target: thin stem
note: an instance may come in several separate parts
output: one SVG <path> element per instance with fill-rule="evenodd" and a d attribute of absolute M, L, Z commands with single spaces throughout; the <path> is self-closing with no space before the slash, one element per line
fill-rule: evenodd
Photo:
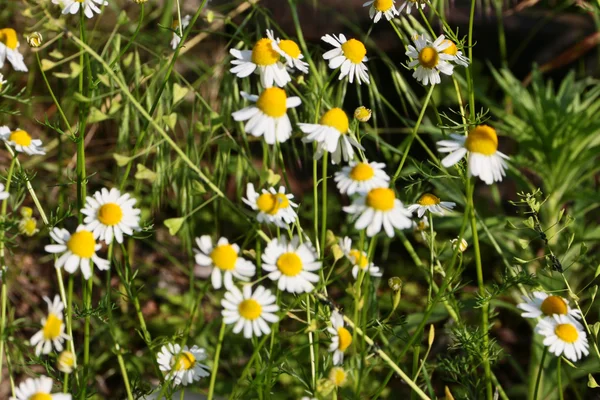
<path fill-rule="evenodd" d="M 562 373 L 561 369 L 562 361 L 562 357 L 558 357 L 557 368 L 557 384 L 558 390 L 559 400 L 564 400 L 564 397 L 562 383 Z"/>
<path fill-rule="evenodd" d="M 468 51 L 468 57 L 471 61 L 466 71 L 466 76 L 468 84 L 469 96 L 469 102 L 470 120 L 474 122 L 475 116 L 475 105 L 474 86 L 472 77 L 473 69 L 473 29 L 476 0 L 471 0 L 471 4 L 469 22 L 468 43 L 467 47 Z"/>
<path fill-rule="evenodd" d="M 225 331 L 226 323 L 222 322 L 221 326 L 217 345 L 214 359 L 209 388 L 207 400 L 213 400 L 214 390 L 218 369 L 221 350 Z"/>
<path fill-rule="evenodd" d="M 544 363 L 548 350 L 548 349 L 545 345 L 544 348 L 540 362 L 540 363 L 535 384 L 532 400 L 538 399 L 538 392 L 543 372 L 544 367 Z"/>
<path fill-rule="evenodd" d="M 311 369 L 311 382 L 313 389 L 316 388 L 316 359 L 315 354 L 313 334 L 312 330 L 309 330 L 308 334 L 309 346 L 310 359 Z M 307 294 L 306 300 L 307 314 L 307 325 L 311 327 L 311 317 L 310 298 L 310 294 Z"/>
<path fill-rule="evenodd" d="M 326 230 L 328 210 L 327 203 L 327 179 L 328 157 L 328 152 L 324 152 L 322 159 L 322 198 L 321 217 L 322 215 L 321 223 L 321 227 L 320 250 L 321 258 L 323 259 L 325 255 L 325 248 Z"/>
<path fill-rule="evenodd" d="M 71 128 L 70 124 L 63 111 L 61 106 L 56 97 L 50 85 L 46 75 L 42 67 L 41 61 L 38 52 L 35 52 L 36 59 L 42 76 L 48 90 L 59 113 L 59 114 L 71 134 Z"/>

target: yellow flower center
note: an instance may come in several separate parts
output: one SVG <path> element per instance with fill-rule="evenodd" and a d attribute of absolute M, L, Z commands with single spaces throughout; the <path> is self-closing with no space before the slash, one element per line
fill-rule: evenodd
<path fill-rule="evenodd" d="M 262 312 L 262 307 L 256 300 L 252 299 L 248 299 L 241 302 L 238 307 L 238 311 L 241 317 L 247 320 L 254 320 L 261 316 Z"/>
<path fill-rule="evenodd" d="M 303 267 L 302 261 L 298 255 L 292 252 L 288 252 L 283 254 L 278 258 L 277 262 L 277 266 L 280 272 L 286 276 L 293 277 L 297 275 L 302 271 Z"/>
<path fill-rule="evenodd" d="M 17 48 L 18 44 L 18 39 L 17 34 L 15 30 L 11 28 L 7 28 L 3 29 L 0 29 L 0 42 L 7 46 L 10 49 L 14 50 Z"/>
<path fill-rule="evenodd" d="M 27 218 L 21 221 L 21 232 L 27 235 L 28 236 L 33 236 L 36 232 L 37 228 L 37 224 L 35 219 L 33 218 Z"/>
<path fill-rule="evenodd" d="M 367 194 L 366 201 L 367 206 L 379 211 L 388 211 L 394 208 L 395 195 L 392 189 L 386 188 L 374 188 Z"/>
<path fill-rule="evenodd" d="M 424 47 L 420 52 L 418 56 L 419 64 L 423 67 L 430 69 L 434 68 L 438 64 L 439 60 L 439 56 L 437 50 L 432 47 Z"/>
<path fill-rule="evenodd" d="M 252 50 L 252 62 L 257 65 L 261 66 L 265 66 L 272 65 L 279 61 L 280 57 L 278 53 L 272 48 L 272 40 L 267 38 L 263 38 L 256 42 Z"/>
<path fill-rule="evenodd" d="M 301 55 L 301 51 L 299 47 L 294 41 L 290 40 L 281 40 L 278 44 L 279 48 L 285 53 L 291 57 L 295 59 L 299 57 Z"/>
<path fill-rule="evenodd" d="M 63 322 L 56 314 L 50 313 L 43 328 L 43 335 L 45 340 L 53 340 L 59 337 L 61 332 L 61 329 Z"/>
<path fill-rule="evenodd" d="M 366 122 L 370 119 L 372 114 L 372 110 L 362 106 L 359 107 L 355 109 L 354 117 L 361 122 Z"/>
<path fill-rule="evenodd" d="M 345 371 L 341 368 L 339 367 L 335 367 L 331 370 L 330 375 L 330 379 L 334 384 L 336 386 L 343 386 L 346 381 L 347 375 Z"/>
<path fill-rule="evenodd" d="M 194 356 L 191 352 L 185 351 L 180 354 L 175 356 L 177 358 L 176 365 L 175 369 L 179 371 L 184 370 L 188 370 L 193 368 L 195 364 L 196 360 Z"/>
<path fill-rule="evenodd" d="M 567 323 L 568 324 L 560 324 L 556 326 L 555 330 L 555 334 L 563 341 L 569 343 L 573 343 L 577 341 L 579 334 L 575 326 Z"/>
<path fill-rule="evenodd" d="M 235 269 L 235 265 L 238 257 L 237 253 L 233 247 L 229 244 L 224 244 L 226 245 L 221 245 L 214 248 L 210 255 L 210 257 L 215 265 L 222 270 L 228 270 L 230 271 Z"/>
<path fill-rule="evenodd" d="M 548 296 L 542 303 L 540 309 L 544 314 L 549 316 L 555 314 L 559 314 L 566 315 L 568 312 L 567 304 L 561 297 L 557 296 Z"/>
<path fill-rule="evenodd" d="M 449 44 L 449 46 L 445 49 L 442 52 L 446 54 L 454 56 L 457 54 L 458 50 L 458 49 L 455 43 L 450 40 L 446 39 L 441 43 L 444 44 Z"/>
<path fill-rule="evenodd" d="M 375 172 L 373 168 L 367 163 L 363 163 L 361 162 L 356 165 L 350 172 L 350 176 L 353 180 L 360 181 L 365 181 L 370 179 L 374 177 Z"/>
<path fill-rule="evenodd" d="M 96 242 L 91 232 L 83 230 L 73 234 L 67 243 L 67 248 L 74 254 L 82 258 L 91 258 L 95 252 Z"/>
<path fill-rule="evenodd" d="M 284 90 L 276 87 L 272 87 L 264 90 L 259 97 L 256 104 L 259 109 L 265 114 L 271 117 L 276 118 L 281 117 L 286 114 L 287 109 L 286 104 L 287 97 Z"/>
<path fill-rule="evenodd" d="M 73 353 L 67 350 L 61 352 L 58 358 L 58 365 L 64 368 L 72 368 L 74 365 L 74 358 Z"/>
<path fill-rule="evenodd" d="M 52 395 L 47 393 L 42 392 L 38 392 L 27 398 L 30 400 L 52 400 Z"/>
<path fill-rule="evenodd" d="M 482 154 L 487 156 L 492 155 L 497 151 L 498 144 L 498 140 L 496 132 L 492 127 L 485 125 L 481 125 L 474 128 L 470 131 L 466 140 L 465 145 L 468 151 Z"/>
<path fill-rule="evenodd" d="M 376 0 L 373 4 L 374 8 L 378 11 L 383 12 L 387 11 L 391 8 L 393 7 L 393 0 Z"/>
<path fill-rule="evenodd" d="M 367 52 L 365 47 L 363 43 L 355 39 L 350 39 L 341 45 L 341 47 L 345 57 L 355 64 L 360 64 L 363 60 Z"/>
<path fill-rule="evenodd" d="M 114 203 L 106 203 L 100 207 L 99 211 L 97 216 L 99 221 L 103 224 L 109 226 L 113 226 L 118 224 L 122 219 L 123 215 L 122 208 L 118 204 Z"/>
<path fill-rule="evenodd" d="M 367 254 L 356 249 L 352 249 L 349 253 L 349 256 L 354 259 L 354 263 L 360 267 L 361 269 L 365 269 L 368 265 L 368 259 Z"/>
<path fill-rule="evenodd" d="M 349 331 L 345 328 L 341 326 L 338 330 L 339 344 L 338 349 L 343 352 L 351 345 L 352 341 L 352 336 Z"/>
<path fill-rule="evenodd" d="M 26 131 L 22 130 L 16 130 L 11 133 L 8 139 L 18 145 L 26 147 L 30 145 L 32 141 L 31 137 Z"/>
<path fill-rule="evenodd" d="M 434 195 L 429 193 L 424 193 L 418 201 L 418 203 L 422 206 L 427 206 L 436 205 L 440 203 L 440 199 Z"/>
<path fill-rule="evenodd" d="M 333 108 L 325 113 L 320 120 L 320 124 L 323 125 L 335 128 L 337 130 L 342 134 L 346 134 L 349 129 L 349 122 L 348 118 L 346 114 L 342 109 L 338 108 Z"/>
<path fill-rule="evenodd" d="M 275 215 L 281 209 L 289 207 L 289 201 L 285 194 L 281 193 L 274 194 L 268 193 L 262 193 L 258 198 L 256 203 L 259 209 L 263 212 L 271 215 Z"/>

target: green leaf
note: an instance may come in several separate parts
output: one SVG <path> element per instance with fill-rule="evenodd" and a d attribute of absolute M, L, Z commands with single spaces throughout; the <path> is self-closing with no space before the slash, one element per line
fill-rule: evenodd
<path fill-rule="evenodd" d="M 137 164 L 137 171 L 135 175 L 135 179 L 142 180 L 147 180 L 152 183 L 156 179 L 157 175 L 154 171 L 151 170 L 146 168 L 145 166 L 141 164 Z"/>
<path fill-rule="evenodd" d="M 120 101 L 114 101 L 114 99 L 111 103 L 109 111 L 108 110 L 109 115 L 113 115 L 114 114 L 121 108 L 121 105 Z"/>
<path fill-rule="evenodd" d="M 199 181 L 193 181 L 192 183 L 192 187 L 191 187 L 193 194 L 198 195 L 204 194 L 207 192 L 206 189 L 203 184 Z"/>
<path fill-rule="evenodd" d="M 528 219 L 523 221 L 523 224 L 530 228 L 530 229 L 534 230 L 535 228 L 535 223 L 533 217 L 529 217 Z"/>
<path fill-rule="evenodd" d="M 60 79 L 66 79 L 70 78 L 70 74 L 64 73 L 63 73 L 56 72 L 52 75 Z"/>
<path fill-rule="evenodd" d="M 51 69 L 56 65 L 54 62 L 47 59 L 42 59 L 41 62 L 42 67 L 42 71 L 47 71 Z"/>
<path fill-rule="evenodd" d="M 103 74 L 98 74 L 97 77 L 100 82 L 104 85 L 108 87 L 110 87 L 110 81 L 107 75 Z"/>
<path fill-rule="evenodd" d="M 98 109 L 94 107 L 91 107 L 90 110 L 88 118 L 88 122 L 91 123 L 99 122 L 108 119 L 109 117 L 104 113 Z"/>
<path fill-rule="evenodd" d="M 591 374 L 588 374 L 588 381 L 587 386 L 590 388 L 595 388 L 599 387 L 599 386 L 594 378 Z"/>
<path fill-rule="evenodd" d="M 177 120 L 177 114 L 175 113 L 171 113 L 170 115 L 161 117 L 163 121 L 172 131 L 173 129 L 174 131 Z"/>
<path fill-rule="evenodd" d="M 185 87 L 180 86 L 179 84 L 175 83 L 173 86 L 173 105 L 177 103 L 183 99 L 186 96 L 189 91 L 189 89 Z"/>
<path fill-rule="evenodd" d="M 53 50 L 53 51 L 49 53 L 50 56 L 58 60 L 59 60 L 65 57 L 64 56 L 61 52 L 57 50 Z"/>
<path fill-rule="evenodd" d="M 69 67 L 70 65 L 71 72 L 70 77 L 73 78 L 77 77 L 81 73 L 82 69 L 79 63 L 71 62 L 70 61 Z"/>
<path fill-rule="evenodd" d="M 164 224 L 169 230 L 170 235 L 175 236 L 180 229 L 185 221 L 185 217 L 180 217 L 178 218 L 171 218 L 164 221 Z"/>
<path fill-rule="evenodd" d="M 133 59 L 134 54 L 133 53 L 129 53 L 122 59 L 122 63 L 124 67 L 128 68 L 131 64 Z"/>
<path fill-rule="evenodd" d="M 115 153 L 112 155 L 116 162 L 119 167 L 122 167 L 128 164 L 132 159 L 131 157 L 125 156 Z"/>
<path fill-rule="evenodd" d="M 597 322 L 593 325 L 592 325 L 591 329 L 595 336 L 597 337 L 600 330 L 600 322 Z"/>
<path fill-rule="evenodd" d="M 78 101 L 79 102 L 86 102 L 86 103 L 91 101 L 91 99 L 87 97 L 82 95 L 81 93 L 77 92 L 76 91 L 73 95 L 74 99 Z"/>
<path fill-rule="evenodd" d="M 530 261 L 525 260 L 520 258 L 514 257 L 514 259 L 517 263 L 521 264 L 525 264 L 529 262 Z"/>
<path fill-rule="evenodd" d="M 588 249 L 587 245 L 584 243 L 582 243 L 580 249 L 579 256 L 582 256 L 587 253 Z"/>

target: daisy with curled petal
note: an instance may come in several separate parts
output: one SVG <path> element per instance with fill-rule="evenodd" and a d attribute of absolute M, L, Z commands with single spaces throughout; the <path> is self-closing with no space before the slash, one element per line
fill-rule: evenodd
<path fill-rule="evenodd" d="M 339 245 L 346 258 L 353 264 L 352 274 L 355 280 L 358 278 L 359 271 L 363 271 L 374 277 L 381 277 L 382 273 L 379 268 L 374 263 L 369 261 L 367 253 L 356 248 L 352 248 L 352 239 L 348 237 L 345 237 L 339 240 Z"/>
<path fill-rule="evenodd" d="M 276 39 L 272 30 L 267 30 L 267 37 L 273 41 L 271 43 L 274 50 L 280 55 L 285 58 L 287 67 L 292 69 L 294 68 L 305 74 L 308 73 L 308 63 L 301 60 L 304 58 L 298 45 L 294 41 L 286 39 L 282 40 L 277 37 Z"/>
<path fill-rule="evenodd" d="M 419 198 L 418 202 L 407 207 L 407 210 L 411 212 L 411 213 L 417 210 L 417 214 L 420 219 L 424 214 L 428 211 L 435 214 L 444 215 L 444 211 L 451 211 L 457 204 L 453 202 L 449 202 L 441 201 L 441 199 L 434 195 L 430 193 L 425 193 Z"/>
<path fill-rule="evenodd" d="M 16 389 L 15 387 L 14 397 L 10 397 L 9 400 L 72 400 L 72 395 L 65 393 L 52 393 L 53 381 L 51 378 L 42 375 L 37 378 L 29 378 L 21 383 Z"/>
<path fill-rule="evenodd" d="M 262 258 L 263 263 L 262 268 L 269 273 L 267 277 L 273 281 L 277 281 L 278 288 L 292 293 L 296 293 L 311 292 L 314 288 L 313 283 L 319 282 L 319 277 L 316 272 L 321 268 L 322 264 L 318 259 L 318 254 L 310 242 L 306 240 L 301 245 L 299 236 L 295 235 L 290 242 L 283 236 L 279 239 L 275 239 L 271 240 L 265 249 Z"/>
<path fill-rule="evenodd" d="M 274 41 L 269 38 L 262 38 L 255 43 L 252 50 L 244 50 L 230 49 L 230 54 L 236 58 L 230 62 L 234 66 L 229 70 L 239 78 L 243 78 L 250 75 L 258 69 L 261 83 L 264 88 L 270 88 L 274 84 L 280 87 L 284 86 L 291 81 L 291 77 L 287 71 L 285 66 L 280 60 L 281 56 L 275 49 L 273 45 Z"/>
<path fill-rule="evenodd" d="M 191 15 L 186 15 L 182 20 L 181 29 L 180 26 L 179 20 L 174 20 L 173 25 L 172 23 L 173 35 L 170 44 L 174 51 L 179 45 L 183 37 L 178 34 L 184 31 L 190 23 L 191 19 Z"/>
<path fill-rule="evenodd" d="M 522 317 L 527 318 L 549 317 L 553 315 L 564 315 L 569 316 L 575 319 L 581 319 L 581 314 L 579 310 L 571 308 L 567 299 L 560 296 L 550 295 L 547 293 L 539 291 L 534 291 L 531 298 L 523 295 L 523 300 L 524 302 L 517 305 L 518 308 L 524 311 L 521 315 Z"/>
<path fill-rule="evenodd" d="M 0 68 L 2 68 L 6 59 L 9 61 L 13 68 L 17 71 L 27 72 L 28 69 L 24 62 L 24 58 L 18 49 L 20 45 L 16 31 L 11 28 L 0 29 Z"/>
<path fill-rule="evenodd" d="M 236 286 L 232 286 L 225 294 L 221 304 L 223 307 L 222 314 L 224 323 L 229 325 L 234 323 L 233 332 L 237 334 L 243 330 L 243 334 L 245 338 L 250 339 L 253 335 L 257 337 L 268 334 L 272 331 L 267 323 L 275 323 L 279 321 L 279 317 L 275 313 L 279 311 L 279 307 L 276 303 L 276 298 L 270 291 L 259 285 L 253 293 L 251 285 L 244 285 L 241 292 Z"/>
<path fill-rule="evenodd" d="M 334 70 L 341 67 L 339 79 L 340 80 L 347 76 L 352 84 L 355 78 L 360 85 L 363 81 L 368 84 L 370 83 L 367 66 L 363 63 L 368 61 L 366 48 L 362 42 L 356 39 L 351 39 L 347 40 L 345 36 L 341 33 L 339 36 L 327 34 L 320 39 L 336 48 L 330 50 L 323 54 L 323 58 L 328 61 L 329 68 Z"/>
<path fill-rule="evenodd" d="M 566 315 L 555 314 L 551 317 L 547 317 L 541 320 L 537 325 L 535 329 L 536 333 L 545 336 L 543 343 L 551 353 L 558 357 L 563 355 L 568 359 L 574 362 L 589 354 L 587 336 L 581 324 Z"/>
<path fill-rule="evenodd" d="M 349 166 L 344 166 L 341 170 L 335 173 L 334 181 L 337 182 L 337 187 L 341 194 L 346 194 L 350 196 L 356 193 L 362 193 L 367 192 L 377 187 L 388 187 L 390 178 L 384 171 L 385 163 L 369 162 L 365 160 L 364 162 L 350 161 Z"/>
<path fill-rule="evenodd" d="M 48 305 L 48 316 L 43 318 L 41 322 L 43 328 L 31 337 L 30 341 L 31 345 L 35 347 L 36 356 L 40 356 L 40 354 L 49 354 L 53 348 L 60 353 L 63 349 L 63 341 L 71 339 L 65 332 L 65 325 L 63 321 L 63 313 L 64 305 L 57 294 L 53 299 L 55 300 L 51 301 L 48 297 L 44 296 L 43 298 Z"/>
<path fill-rule="evenodd" d="M 405 0 L 401 5 L 398 10 L 401 13 L 405 8 L 407 14 L 411 14 L 412 6 L 416 6 L 417 10 L 420 8 L 424 10 L 427 4 L 427 0 Z"/>
<path fill-rule="evenodd" d="M 454 42 L 445 38 L 443 44 L 448 44 L 448 47 L 442 52 L 452 56 L 455 58 L 451 61 L 458 65 L 465 67 L 465 68 L 469 66 L 470 62 L 469 58 L 464 56 L 462 51 L 458 50 L 458 48 Z"/>
<path fill-rule="evenodd" d="M 442 160 L 442 165 L 447 168 L 451 167 L 457 163 L 468 153 L 468 166 L 469 176 L 477 176 L 489 186 L 493 183 L 502 181 L 507 167 L 506 160 L 510 158 L 498 150 L 498 139 L 496 131 L 492 127 L 485 125 L 479 125 L 470 130 L 467 137 L 457 134 L 450 134 L 451 140 L 442 140 L 437 143 L 439 152 L 444 153 L 451 153 Z"/>
<path fill-rule="evenodd" d="M 67 272 L 72 274 L 79 268 L 86 280 L 90 278 L 92 273 L 90 265 L 92 261 L 100 270 L 108 270 L 110 266 L 110 262 L 99 257 L 96 253 L 102 246 L 96 243 L 93 233 L 85 229 L 84 225 L 80 225 L 72 236 L 66 229 L 54 228 L 50 233 L 51 238 L 58 244 L 45 245 L 45 251 L 51 253 L 63 253 L 56 261 L 55 268 L 64 268 Z"/>
<path fill-rule="evenodd" d="M 38 139 L 33 139 L 26 131 L 19 129 L 12 131 L 6 126 L 0 126 L 0 139 L 13 147 L 18 152 L 22 152 L 31 155 L 44 155 L 45 151 L 42 145 L 42 141 Z"/>
<path fill-rule="evenodd" d="M 241 92 L 241 96 L 247 100 L 256 104 L 232 113 L 232 116 L 235 121 L 247 121 L 244 127 L 245 132 L 257 137 L 263 136 L 267 144 L 283 143 L 291 137 L 292 127 L 290 120 L 286 113 L 289 108 L 294 108 L 300 105 L 301 101 L 299 97 L 293 96 L 288 98 L 284 90 L 276 87 L 271 87 L 266 89 L 258 96 Z"/>
<path fill-rule="evenodd" d="M 164 379 L 173 380 L 175 385 L 181 384 L 185 386 L 200 380 L 202 378 L 210 375 L 210 368 L 206 365 L 199 362 L 208 358 L 205 350 L 195 345 L 191 348 L 184 346 L 183 348 L 178 344 L 171 343 L 163 346 L 157 356 L 157 360 L 160 370 L 167 373 Z"/>
<path fill-rule="evenodd" d="M 449 54 L 444 53 L 444 50 L 448 48 L 450 44 L 444 42 L 445 38 L 444 35 L 440 35 L 434 42 L 429 41 L 424 35 L 414 37 L 414 42 L 415 46 L 409 45 L 405 55 L 413 59 L 408 65 L 409 68 L 417 67 L 412 76 L 424 85 L 432 84 L 432 85 L 441 83 L 440 72 L 447 75 L 452 75 L 453 71 L 453 66 L 447 61 L 454 61 L 456 57 Z"/>
<path fill-rule="evenodd" d="M 344 321 L 342 315 L 338 312 L 334 310 L 331 315 L 331 326 L 327 330 L 332 336 L 332 342 L 329 347 L 328 351 L 333 353 L 333 365 L 340 365 L 343 363 L 344 353 L 351 344 L 352 342 L 352 334 L 344 326 Z"/>
<path fill-rule="evenodd" d="M 201 266 L 208 266 L 212 267 L 211 282 L 215 289 L 220 289 L 223 283 L 227 290 L 233 285 L 233 277 L 247 282 L 255 273 L 256 268 L 253 263 L 239 256 L 240 249 L 237 244 L 229 244 L 228 239 L 222 236 L 214 247 L 210 235 L 204 235 L 196 239 L 196 243 L 199 249 L 194 249 L 196 263 Z"/>
<path fill-rule="evenodd" d="M 363 4 L 363 7 L 367 7 L 370 6 L 369 12 L 369 16 L 373 21 L 375 23 L 379 22 L 382 16 L 386 17 L 387 21 L 389 21 L 399 14 L 398 10 L 395 7 L 395 0 L 371 0 Z"/>
<path fill-rule="evenodd" d="M 394 228 L 399 229 L 406 229 L 412 226 L 411 218 L 411 213 L 405 209 L 401 201 L 397 199 L 393 190 L 386 187 L 373 188 L 368 193 L 363 193 L 353 201 L 352 205 L 344 207 L 343 210 L 348 213 L 358 217 L 355 223 L 355 229 L 359 230 L 366 229 L 367 236 L 372 237 L 381 231 L 382 225 L 388 237 L 392 237 L 395 235 Z"/>
<path fill-rule="evenodd" d="M 246 197 L 241 200 L 254 210 L 258 210 L 257 221 L 261 223 L 271 223 L 283 229 L 287 229 L 289 224 L 293 223 L 296 219 L 297 215 L 294 209 L 299 206 L 291 201 L 294 197 L 292 193 L 285 194 L 285 187 L 280 186 L 278 192 L 272 187 L 268 189 L 263 189 L 261 194 L 256 192 L 252 183 L 248 183 Z"/>
<path fill-rule="evenodd" d="M 100 14 L 102 9 L 97 6 L 104 6 L 108 5 L 108 2 L 104 0 L 52 0 L 52 3 L 60 5 L 63 7 L 62 14 L 77 14 L 82 6 L 84 11 L 84 13 L 87 18 L 90 19 L 94 17 L 94 13 Z"/>

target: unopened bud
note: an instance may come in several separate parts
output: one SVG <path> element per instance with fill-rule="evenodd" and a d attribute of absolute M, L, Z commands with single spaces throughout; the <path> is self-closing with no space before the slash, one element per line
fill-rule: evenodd
<path fill-rule="evenodd" d="M 41 33 L 37 32 L 33 33 L 27 37 L 27 41 L 30 47 L 35 48 L 40 47 L 43 41 L 43 37 Z"/>
<path fill-rule="evenodd" d="M 393 277 L 388 280 L 388 284 L 391 289 L 396 292 L 400 291 L 402 288 L 402 280 L 398 277 Z"/>
<path fill-rule="evenodd" d="M 369 121 L 372 115 L 372 111 L 364 106 L 359 106 L 361 107 L 356 108 L 354 113 L 354 117 L 359 121 L 361 122 L 365 122 Z"/>
<path fill-rule="evenodd" d="M 461 253 L 465 251 L 467 249 L 468 245 L 467 241 L 465 239 L 461 239 L 460 245 L 458 245 L 458 248 Z M 456 239 L 451 240 L 452 245 L 452 249 L 455 250 L 457 249 L 457 244 L 458 238 Z"/>
<path fill-rule="evenodd" d="M 23 218 L 28 218 L 32 217 L 33 213 L 33 212 L 32 208 L 23 206 L 25 207 L 23 207 L 20 208 L 20 213 Z"/>
<path fill-rule="evenodd" d="M 73 370 L 75 358 L 72 352 L 68 350 L 64 350 L 66 351 L 61 352 L 57 359 L 58 369 L 62 372 L 68 374 L 70 374 Z"/>

